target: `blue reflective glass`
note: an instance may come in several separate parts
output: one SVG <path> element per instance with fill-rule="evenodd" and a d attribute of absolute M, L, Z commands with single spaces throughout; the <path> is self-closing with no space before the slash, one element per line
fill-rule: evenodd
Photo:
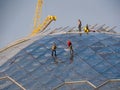
<path fill-rule="evenodd" d="M 0 90 L 5 90 L 6 86 L 7 88 L 8 86 L 14 84 L 12 82 L 5 79 L 4 80 L 0 80 Z"/>
<path fill-rule="evenodd" d="M 119 41 L 115 41 L 117 40 L 111 38 L 107 38 L 107 39 L 100 41 L 106 46 L 110 46 L 115 44 Z"/>
<path fill-rule="evenodd" d="M 118 68 L 116 69 L 120 71 L 120 63 L 116 64 L 115 67 Z"/>
<path fill-rule="evenodd" d="M 109 35 L 103 34 L 99 34 L 99 33 L 95 35 L 97 39 L 101 40 L 106 39 L 112 37 Z"/>
<path fill-rule="evenodd" d="M 113 67 L 109 69 L 104 72 L 103 75 L 104 76 L 109 79 L 116 79 L 117 76 L 120 75 L 120 72 L 115 68 Z"/>
<path fill-rule="evenodd" d="M 107 47 L 105 47 L 97 51 L 98 54 L 103 54 L 110 53 L 114 53 L 114 52 L 111 48 Z"/>
<path fill-rule="evenodd" d="M 50 90 L 57 86 L 58 85 L 66 81 L 71 81 L 88 80 L 93 83 L 93 84 L 98 85 L 109 79 L 119 79 L 120 77 L 120 45 L 119 41 L 120 41 L 118 36 L 105 34 L 101 33 L 92 33 L 86 34 L 86 33 L 81 35 L 77 34 L 48 35 L 48 36 L 41 38 L 35 41 L 31 44 L 19 52 L 0 67 L 0 71 L 5 74 L 10 76 L 25 87 L 26 89 L 31 90 L 38 90 L 39 88 L 42 90 Z M 62 86 L 59 90 L 70 90 L 71 88 L 76 90 L 83 89 L 94 89 L 89 86 L 90 85 L 82 84 L 81 85 L 75 84 L 76 85 L 70 84 L 72 85 L 66 85 Z M 57 53 L 57 57 L 52 57 L 51 54 L 51 47 L 53 43 L 54 42 L 55 42 L 57 46 L 56 53 Z M 67 49 L 67 40 L 71 40 L 72 42 L 74 53 L 75 54 L 71 55 L 69 49 Z M 10 85 L 5 87 L 6 90 L 8 90 L 8 86 L 11 90 L 17 90 L 17 87 L 13 85 Z M 67 28 L 64 30 L 68 30 Z"/>
<path fill-rule="evenodd" d="M 103 61 L 105 59 L 102 58 L 98 55 L 92 54 L 94 55 L 90 55 L 88 56 L 84 59 L 86 63 L 87 63 L 91 66 L 93 67 L 94 66 L 99 63 Z"/>
<path fill-rule="evenodd" d="M 13 84 L 11 85 L 10 85 L 7 87 L 2 90 L 21 90 L 20 87 L 16 86 L 18 85 Z"/>
<path fill-rule="evenodd" d="M 102 74 L 99 74 L 99 75 L 89 80 L 91 82 L 95 85 L 98 86 L 105 82 L 107 80 L 106 76 L 105 78 Z"/>
<path fill-rule="evenodd" d="M 107 61 L 108 62 L 113 65 L 115 65 L 120 62 L 120 54 L 113 53 L 111 54 L 105 55 L 104 57 Z"/>
<path fill-rule="evenodd" d="M 112 48 L 110 49 L 115 50 L 113 51 L 120 54 L 120 46 L 119 45 L 115 45 L 110 47 Z"/>
<path fill-rule="evenodd" d="M 14 73 L 11 73 L 13 74 L 9 76 L 16 80 L 20 79 L 22 76 L 26 75 L 26 72 L 25 71 L 21 69 L 20 71 L 19 68 L 17 72 L 16 70 Z"/>
<path fill-rule="evenodd" d="M 96 72 L 103 73 L 107 70 L 107 69 L 111 67 L 111 66 L 108 62 L 104 61 L 102 62 L 101 62 L 94 66 L 94 69 L 98 71 Z"/>
<path fill-rule="evenodd" d="M 32 56 L 28 55 L 25 56 L 27 57 L 25 57 L 18 62 L 17 63 L 22 67 L 24 67 L 34 61 L 34 57 L 33 59 Z"/>
<path fill-rule="evenodd" d="M 5 74 L 9 76 L 13 74 L 13 73 L 19 69 L 19 67 L 15 64 L 14 64 L 10 65 L 10 66 L 5 72 Z"/>
<path fill-rule="evenodd" d="M 24 67 L 26 71 L 27 70 L 28 72 L 32 72 L 33 71 L 40 66 L 40 63 L 34 60 L 34 61 L 31 62 Z"/>

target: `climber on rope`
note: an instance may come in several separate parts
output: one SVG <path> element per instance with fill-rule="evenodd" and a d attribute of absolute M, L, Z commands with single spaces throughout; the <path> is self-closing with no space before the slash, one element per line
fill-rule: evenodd
<path fill-rule="evenodd" d="M 54 57 L 58 56 L 56 54 L 56 49 L 57 47 L 55 42 L 54 42 L 51 48 L 52 50 L 52 56 L 56 56 Z"/>
<path fill-rule="evenodd" d="M 88 35 L 89 32 L 95 32 L 95 30 L 93 30 L 89 29 L 88 24 L 84 27 L 84 33 L 85 31 Z"/>
<path fill-rule="evenodd" d="M 70 50 L 70 54 L 72 55 L 73 54 L 73 50 L 71 41 L 69 39 L 67 42 L 67 45 Z"/>
<path fill-rule="evenodd" d="M 78 19 L 78 28 L 79 32 L 81 32 L 81 28 L 82 24 L 80 19 Z"/>

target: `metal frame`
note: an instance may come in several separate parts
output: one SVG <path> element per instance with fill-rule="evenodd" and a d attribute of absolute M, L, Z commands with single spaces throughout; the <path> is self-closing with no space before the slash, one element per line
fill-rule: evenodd
<path fill-rule="evenodd" d="M 84 83 L 90 85 L 92 88 L 93 86 L 93 89 L 97 90 L 103 86 L 104 86 L 109 83 L 112 82 L 120 82 L 120 79 L 110 79 L 112 80 L 108 80 L 102 83 L 101 85 L 97 86 L 96 86 L 92 83 L 86 80 L 79 81 L 75 81 L 65 82 L 60 84 L 51 90 L 56 90 L 65 85 L 70 84 L 76 84 L 80 83 L 78 84 L 82 83 L 83 84 Z"/>
<path fill-rule="evenodd" d="M 37 37 L 38 35 L 38 37 L 42 35 L 42 36 L 49 35 L 47 34 L 52 35 L 63 34 L 67 34 L 78 33 L 79 34 L 80 33 L 81 34 L 86 32 L 82 32 L 76 31 L 78 32 L 74 31 L 69 32 L 72 28 L 68 31 L 64 30 L 67 28 L 68 28 L 68 26 L 64 28 L 63 29 L 61 33 L 61 28 L 58 28 L 60 29 L 56 31 L 54 30 L 49 30 L 46 32 L 42 33 L 42 32 L 34 36 L 35 37 Z M 33 37 L 28 36 L 26 37 L 24 37 L 24 38 L 17 41 L 9 45 L 4 48 L 0 49 L 0 53 L 1 53 L 6 50 L 9 49 L 9 48 L 14 46 L 25 42 L 31 39 Z M 112 32 L 115 27 L 116 29 L 116 26 L 115 26 L 111 28 L 108 28 L 110 29 L 105 31 L 99 30 L 101 27 L 103 28 L 105 25 L 104 23 L 102 26 L 100 26 L 97 24 L 92 26 L 90 28 L 94 29 L 96 27 L 100 27 L 100 28 L 95 30 L 97 32 L 109 34 L 113 34 L 120 35 L 120 33 L 116 32 L 118 33 L 113 32 L 115 33 L 111 32 L 107 32 L 110 31 L 112 30 Z M 74 26 L 74 28 L 75 28 L 75 27 Z M 45 31 L 46 31 L 46 30 L 45 29 Z M 59 30 L 60 30 L 60 31 L 59 32 Z M 53 32 L 54 31 L 56 32 Z"/>
<path fill-rule="evenodd" d="M 1 77 L 0 80 L 7 79 L 14 83 L 16 85 L 22 89 L 20 90 L 26 90 L 23 86 L 16 81 L 10 77 L 8 76 L 3 76 L 5 77 Z"/>

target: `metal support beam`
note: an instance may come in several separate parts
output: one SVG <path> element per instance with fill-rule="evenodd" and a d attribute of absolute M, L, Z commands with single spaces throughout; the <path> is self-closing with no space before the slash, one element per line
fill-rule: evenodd
<path fill-rule="evenodd" d="M 6 77 L 1 77 L 0 80 L 8 79 L 9 80 L 19 87 L 22 89 L 20 90 L 26 90 L 23 86 L 16 81 L 10 77 L 8 76 L 4 76 Z"/>

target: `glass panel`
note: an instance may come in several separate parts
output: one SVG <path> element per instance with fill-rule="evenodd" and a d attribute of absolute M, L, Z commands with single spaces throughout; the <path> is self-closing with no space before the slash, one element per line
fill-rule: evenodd
<path fill-rule="evenodd" d="M 29 53 L 33 51 L 34 50 L 39 47 L 39 44 L 35 42 L 34 42 L 27 47 L 23 49 L 25 51 L 23 52 Z"/>
<path fill-rule="evenodd" d="M 117 76 L 120 75 L 120 72 L 115 68 L 113 67 L 109 69 L 103 73 L 103 77 L 104 76 L 109 79 L 116 79 Z"/>
<path fill-rule="evenodd" d="M 107 80 L 106 77 L 105 77 L 101 74 L 97 76 L 89 80 L 89 81 L 95 85 L 96 86 L 98 86 L 102 84 Z"/>
<path fill-rule="evenodd" d="M 86 56 L 93 55 L 94 53 L 94 51 L 92 49 L 88 48 L 82 48 L 82 50 L 78 51 L 77 52 L 80 57 L 84 59 L 86 59 Z"/>
<path fill-rule="evenodd" d="M 27 70 L 29 72 L 31 72 L 38 68 L 40 65 L 40 63 L 36 61 L 33 61 L 31 62 L 24 67 L 26 71 Z"/>
<path fill-rule="evenodd" d="M 114 50 L 115 53 L 119 53 L 120 55 L 120 46 L 116 45 L 110 47 L 112 48 L 110 49 Z"/>
<path fill-rule="evenodd" d="M 19 69 L 19 68 L 16 64 L 12 64 L 5 72 L 5 74 L 7 74 L 9 76 L 13 74 L 13 73 Z"/>
<path fill-rule="evenodd" d="M 0 90 L 7 90 L 4 88 L 9 87 L 7 86 L 14 84 L 12 82 L 6 79 L 2 80 L 0 80 Z"/>
<path fill-rule="evenodd" d="M 34 61 L 35 60 L 31 57 L 33 56 L 27 55 L 25 56 L 27 57 L 25 57 L 18 62 L 17 63 L 22 67 L 24 67 L 30 63 Z"/>
<path fill-rule="evenodd" d="M 94 66 L 94 68 L 97 72 L 102 73 L 106 71 L 107 69 L 111 67 L 111 65 L 105 61 L 104 61 L 102 62 L 101 62 Z"/>
<path fill-rule="evenodd" d="M 45 77 L 43 75 L 45 74 L 47 70 L 45 69 L 47 68 L 41 67 L 40 67 L 36 69 L 32 72 L 31 73 L 32 78 L 35 79 L 40 78 L 41 76 Z"/>
<path fill-rule="evenodd" d="M 95 54 L 97 55 L 94 54 L 92 55 L 86 56 L 86 58 L 84 59 L 86 63 L 87 63 L 91 66 L 93 67 L 94 66 L 99 63 L 103 61 L 103 57 L 102 59 L 99 55 Z"/>
<path fill-rule="evenodd" d="M 41 86 L 41 84 L 37 84 L 38 85 L 36 88 L 34 86 L 36 85 L 36 84 L 38 80 L 32 79 L 32 78 L 28 80 L 27 79 L 25 85 L 23 86 L 27 89 L 25 90 L 38 90 L 36 89 L 38 87 Z M 31 88 L 34 87 L 34 88 L 34 89 Z M 42 88 L 37 89 L 39 90 L 40 89 Z M 28 83 L 28 81 L 29 81 L 29 82 Z"/>
<path fill-rule="evenodd" d="M 48 86 L 49 89 L 51 90 L 58 85 L 64 82 L 56 78 L 51 78 L 51 80 L 45 85 Z"/>
<path fill-rule="evenodd" d="M 104 57 L 107 61 L 108 62 L 113 65 L 114 65 L 120 62 L 120 54 L 114 53 L 115 54 L 110 54 L 104 55 Z"/>
<path fill-rule="evenodd" d="M 95 34 L 96 38 L 100 40 L 106 39 L 111 37 L 111 36 L 107 34 L 108 35 L 104 34 Z"/>
<path fill-rule="evenodd" d="M 80 83 L 76 84 L 71 84 L 65 85 L 57 89 L 58 90 L 94 90 L 94 88 L 89 85 L 83 84 L 78 84 Z"/>
<path fill-rule="evenodd" d="M 115 67 L 118 68 L 116 69 L 120 71 L 120 63 L 116 64 Z"/>
<path fill-rule="evenodd" d="M 24 86 L 24 85 L 28 83 L 32 81 L 34 81 L 34 78 L 33 80 L 30 74 L 25 74 L 27 75 L 23 75 L 22 78 L 21 77 L 18 81 L 17 79 L 18 84 L 19 82 L 22 86 L 23 84 L 23 87 L 27 88 Z"/>
<path fill-rule="evenodd" d="M 16 86 L 18 85 L 13 84 L 11 85 L 7 86 L 9 87 L 4 88 L 4 90 L 21 90 L 20 87 Z"/>
<path fill-rule="evenodd" d="M 117 42 L 119 42 L 114 39 L 110 37 L 110 38 L 105 39 L 101 41 L 105 46 L 110 46 L 117 43 Z"/>
<path fill-rule="evenodd" d="M 99 90 L 119 90 L 120 88 L 120 82 L 110 82 L 105 85 L 99 88 Z"/>
<path fill-rule="evenodd" d="M 13 73 L 11 74 L 13 75 L 9 76 L 15 80 L 18 80 L 19 79 L 27 73 L 22 69 L 19 69 Z"/>
<path fill-rule="evenodd" d="M 113 53 L 115 52 L 111 49 L 107 47 L 105 47 L 97 51 L 98 54 L 104 54 L 109 53 Z"/>
<path fill-rule="evenodd" d="M 92 68 L 91 67 L 83 61 L 79 61 L 81 62 L 75 62 L 77 63 L 73 65 L 75 66 L 74 69 L 78 74 L 79 74 L 83 76 L 85 75 L 85 72 L 86 74 L 88 70 Z"/>
<path fill-rule="evenodd" d="M 96 52 L 98 52 L 98 50 L 103 49 L 101 48 L 105 47 L 101 42 L 97 42 L 93 44 L 89 47 Z"/>
<path fill-rule="evenodd" d="M 39 82 L 41 81 L 35 80 L 37 81 L 34 80 L 25 85 L 26 89 L 32 88 L 29 90 L 41 90 L 39 89 L 44 90 L 46 89 L 41 88 L 44 86 Z M 47 88 L 46 90 L 48 90 Z M 34 82 L 35 82 L 35 83 L 34 84 Z"/>

